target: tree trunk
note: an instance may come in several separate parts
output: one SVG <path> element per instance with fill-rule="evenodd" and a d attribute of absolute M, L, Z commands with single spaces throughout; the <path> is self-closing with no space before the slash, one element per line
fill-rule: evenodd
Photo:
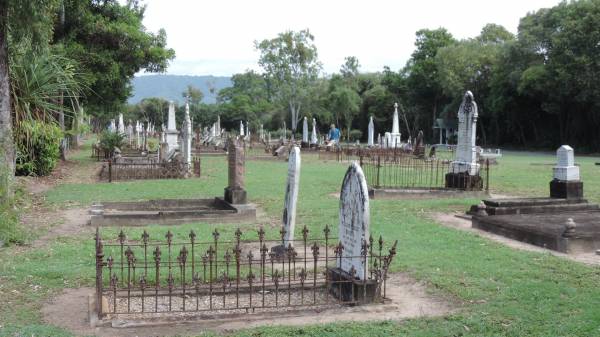
<path fill-rule="evenodd" d="M 8 31 L 8 1 L 0 1 L 0 203 L 6 203 L 12 196 L 12 182 L 14 177 L 15 163 L 15 153 L 12 130 L 10 92 L 9 88 L 10 82 L 9 78 L 7 37 Z"/>

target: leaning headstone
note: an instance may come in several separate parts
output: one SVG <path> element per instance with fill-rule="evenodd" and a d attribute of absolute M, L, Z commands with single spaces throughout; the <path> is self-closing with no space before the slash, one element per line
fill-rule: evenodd
<path fill-rule="evenodd" d="M 374 127 L 373 116 L 370 116 L 370 120 L 368 126 L 368 146 L 370 147 L 374 146 Z"/>
<path fill-rule="evenodd" d="M 296 208 L 299 188 L 301 161 L 300 148 L 294 145 L 289 152 L 288 165 L 288 173 L 285 193 L 283 214 L 282 221 L 282 228 L 284 232 L 283 242 L 281 246 L 277 246 L 272 249 L 278 256 L 282 256 L 285 251 L 290 245 L 293 246 L 296 212 Z"/>
<path fill-rule="evenodd" d="M 244 181 L 245 167 L 245 160 L 244 149 L 235 139 L 230 139 L 228 146 L 228 185 L 225 189 L 224 197 L 225 201 L 231 204 L 245 204 L 247 200 Z"/>
<path fill-rule="evenodd" d="M 446 187 L 451 188 L 469 189 L 481 187 L 483 182 L 479 175 L 480 166 L 477 161 L 476 136 L 476 128 L 478 116 L 478 109 L 471 92 L 467 91 L 464 96 L 458 112 L 459 125 L 458 128 L 458 139 L 455 159 L 450 166 L 450 171 L 446 176 Z"/>
<path fill-rule="evenodd" d="M 562 145 L 557 151 L 557 164 L 553 169 L 553 179 L 550 183 L 550 196 L 554 198 L 579 199 L 583 198 L 583 183 L 580 179 L 579 167 L 575 166 L 574 157 L 574 149 L 567 145 Z"/>
<path fill-rule="evenodd" d="M 365 280 L 365 274 L 368 278 L 368 267 L 362 257 L 362 250 L 363 244 L 369 241 L 370 214 L 368 190 L 364 174 L 360 166 L 355 161 L 348 169 L 343 180 L 340 196 L 339 221 L 339 240 L 343 247 L 341 262 L 337 261 L 340 269 L 349 274 L 352 268 L 356 271 L 356 277 L 361 280 Z"/>

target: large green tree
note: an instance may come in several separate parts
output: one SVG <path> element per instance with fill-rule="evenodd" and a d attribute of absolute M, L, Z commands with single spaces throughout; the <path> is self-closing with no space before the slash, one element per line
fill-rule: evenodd
<path fill-rule="evenodd" d="M 291 116 L 291 125 L 294 132 L 301 117 L 302 108 L 306 101 L 311 87 L 316 81 L 321 68 L 317 55 L 317 49 L 314 43 L 314 36 L 306 29 L 297 32 L 289 31 L 279 34 L 276 38 L 255 42 L 255 46 L 260 53 L 259 64 L 263 69 L 271 91 L 282 105 L 286 107 Z"/>
<path fill-rule="evenodd" d="M 89 1 L 71 0 L 62 0 L 62 20 L 57 20 L 53 43 L 62 44 L 66 54 L 80 62 L 82 69 L 89 77 L 89 85 L 92 93 L 85 98 L 84 102 L 88 111 L 104 121 L 114 116 L 110 115 L 121 108 L 131 93 L 130 79 L 141 70 L 149 72 L 163 72 L 176 54 L 173 50 L 166 47 L 166 32 L 162 29 L 157 33 L 148 32 L 142 23 L 145 9 L 137 0 L 129 0 L 123 6 L 116 0 Z"/>

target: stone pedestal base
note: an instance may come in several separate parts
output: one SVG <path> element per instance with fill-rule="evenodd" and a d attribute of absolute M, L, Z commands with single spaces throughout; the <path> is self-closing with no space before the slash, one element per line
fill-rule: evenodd
<path fill-rule="evenodd" d="M 327 270 L 328 284 L 328 290 L 336 299 L 340 299 L 346 303 L 351 303 L 366 304 L 381 300 L 381 288 L 375 280 L 367 280 L 365 281 L 352 278 L 350 274 L 339 268 L 332 268 Z"/>
<path fill-rule="evenodd" d="M 483 181 L 482 177 L 478 176 L 470 175 L 464 171 L 460 173 L 447 173 L 445 177 L 445 188 L 451 188 L 467 190 L 483 190 Z"/>
<path fill-rule="evenodd" d="M 583 199 L 583 181 L 564 181 L 555 179 L 550 182 L 550 198 L 577 199 Z"/>
<path fill-rule="evenodd" d="M 240 188 L 232 188 L 226 187 L 224 193 L 224 200 L 229 203 L 232 204 L 246 204 L 247 202 L 247 194 L 245 190 Z"/>

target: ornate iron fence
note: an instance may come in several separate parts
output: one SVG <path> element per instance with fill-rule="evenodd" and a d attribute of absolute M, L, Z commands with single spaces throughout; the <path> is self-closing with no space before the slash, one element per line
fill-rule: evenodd
<path fill-rule="evenodd" d="M 188 164 L 180 162 L 155 162 L 135 163 L 137 162 L 116 163 L 111 160 L 106 161 L 101 173 L 101 178 L 106 179 L 110 182 L 120 180 L 158 179 L 175 179 L 184 178 L 188 170 Z"/>
<path fill-rule="evenodd" d="M 412 156 L 400 156 L 396 157 L 388 156 L 372 156 L 360 158 L 360 163 L 365 175 L 368 185 L 374 188 L 412 188 L 435 189 L 446 189 L 448 185 L 453 186 L 464 186 L 469 190 L 489 190 L 489 160 L 485 161 L 477 175 L 457 175 L 447 178 L 446 174 L 450 171 L 451 161 L 438 159 L 431 159 L 419 158 Z M 445 179 L 461 179 L 465 181 L 448 183 Z"/>
<path fill-rule="evenodd" d="M 360 304 L 370 295 L 375 302 L 383 302 L 386 298 L 386 282 L 388 270 L 396 251 L 396 241 L 385 254 L 383 240 L 363 242 L 361 256 L 346 256 L 342 254 L 344 249 L 326 226 L 319 237 L 310 237 L 307 227 L 302 228 L 302 239 L 292 241 L 286 248 L 282 243 L 286 231 L 280 230 L 282 240 L 268 240 L 262 227 L 255 233 L 236 230 L 231 241 L 224 240 L 216 229 L 209 238 L 201 239 L 192 230 L 185 240 L 175 239 L 172 231 L 167 231 L 164 239 L 152 238 L 145 230 L 139 239 L 128 238 L 122 230 L 114 240 L 103 240 L 96 230 L 96 283 L 97 309 L 100 316 L 113 315 L 203 312 L 237 313 L 277 308 L 290 308 L 347 304 Z M 363 262 L 366 267 L 363 275 L 357 275 L 354 267 L 348 274 L 350 279 L 344 279 L 334 272 L 341 263 L 343 258 Z M 256 235 L 259 239 L 245 239 Z"/>

